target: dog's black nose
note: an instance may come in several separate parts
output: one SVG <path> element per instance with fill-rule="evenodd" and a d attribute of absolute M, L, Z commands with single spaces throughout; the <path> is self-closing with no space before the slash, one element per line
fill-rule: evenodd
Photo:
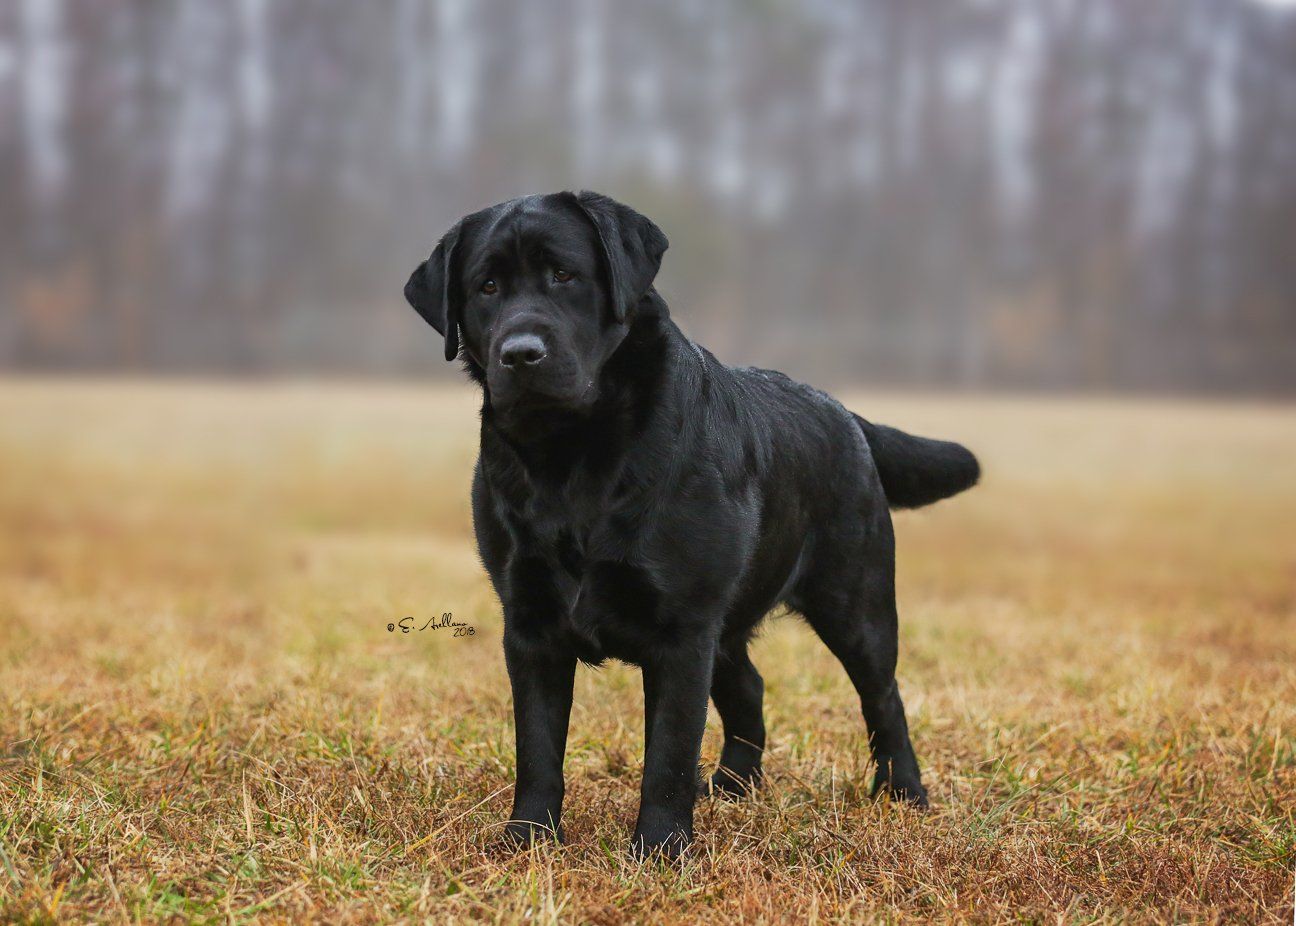
<path fill-rule="evenodd" d="M 547 354 L 544 342 L 535 334 L 515 334 L 507 337 L 501 345 L 500 352 L 500 361 L 505 367 L 514 368 L 524 366 L 535 366 L 544 360 Z"/>

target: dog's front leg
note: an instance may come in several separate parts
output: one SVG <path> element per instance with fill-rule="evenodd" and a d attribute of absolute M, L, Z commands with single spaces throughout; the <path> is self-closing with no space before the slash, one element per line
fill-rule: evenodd
<path fill-rule="evenodd" d="M 714 636 L 697 629 L 671 646 L 662 648 L 643 664 L 646 750 L 640 809 L 631 848 L 637 856 L 659 851 L 671 859 L 676 858 L 692 840 L 694 803 L 696 799 L 700 747 L 706 721 L 707 705 L 716 646 Z"/>
<path fill-rule="evenodd" d="M 563 763 L 570 713 L 576 660 L 574 656 L 522 638 L 519 634 L 505 632 L 506 663 L 511 683 L 515 721 L 517 774 L 513 810 L 505 831 L 511 839 L 527 844 L 545 835 L 563 841 L 560 818 L 564 792 Z"/>

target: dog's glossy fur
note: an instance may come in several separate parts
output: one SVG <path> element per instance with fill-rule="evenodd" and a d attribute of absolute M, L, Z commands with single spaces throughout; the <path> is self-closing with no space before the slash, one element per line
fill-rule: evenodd
<path fill-rule="evenodd" d="M 747 655 L 748 642 L 761 619 L 779 603 L 802 615 L 844 666 L 858 692 L 877 769 L 874 789 L 923 806 L 927 802 L 894 675 L 898 649 L 891 508 L 927 504 L 972 486 L 979 476 L 975 457 L 958 444 L 919 438 L 859 419 L 830 397 L 773 371 L 729 368 L 682 334 L 652 284 L 668 241 L 651 220 L 597 193 L 557 193 L 509 201 L 462 218 L 410 278 L 405 297 L 444 338 L 447 360 L 461 355 L 468 374 L 482 386 L 481 445 L 471 499 L 480 554 L 504 608 L 504 651 L 514 696 L 518 777 L 508 833 L 519 841 L 561 832 L 564 756 L 576 660 L 596 664 L 612 656 L 643 668 L 647 752 L 633 849 L 677 855 L 691 840 L 700 746 L 710 695 L 724 724 L 724 747 L 711 788 L 739 796 L 760 781 L 764 733 L 761 677 Z"/>

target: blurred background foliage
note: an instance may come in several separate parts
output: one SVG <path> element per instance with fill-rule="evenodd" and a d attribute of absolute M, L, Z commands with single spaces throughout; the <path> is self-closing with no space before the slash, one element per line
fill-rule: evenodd
<path fill-rule="evenodd" d="M 0 6 L 0 367 L 26 370 L 257 374 L 453 374 L 433 336 L 401 300 L 404 278 L 460 213 L 525 192 L 587 187 L 611 193 L 654 217 L 673 241 L 659 284 L 683 327 L 727 361 L 776 366 L 810 380 L 911 386 L 1290 394 L 1296 390 L 1296 8 L 1251 0 L 765 0 L 758 2 L 539 0 L 145 2 L 126 0 L 13 0 Z"/>

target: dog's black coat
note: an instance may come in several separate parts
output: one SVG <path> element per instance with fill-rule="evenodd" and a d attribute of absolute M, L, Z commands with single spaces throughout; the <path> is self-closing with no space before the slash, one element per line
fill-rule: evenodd
<path fill-rule="evenodd" d="M 858 418 L 828 396 L 775 372 L 727 367 L 681 334 L 652 283 L 668 241 L 652 221 L 596 193 L 561 193 L 509 201 L 461 219 L 408 281 L 405 297 L 444 336 L 447 359 L 461 355 L 469 375 L 483 387 L 480 453 L 471 494 L 479 552 L 504 606 L 504 650 L 513 691 L 517 744 L 517 782 L 509 835 L 523 839 L 560 831 L 564 754 L 576 662 L 616 658 L 643 667 L 647 753 L 633 848 L 677 854 L 691 839 L 699 753 L 709 693 L 724 724 L 724 747 L 712 788 L 739 795 L 760 781 L 763 744 L 762 679 L 748 657 L 747 643 L 762 617 L 780 603 L 801 614 L 842 662 L 859 694 L 877 770 L 874 789 L 921 805 L 927 803 L 894 676 L 897 650 L 893 536 L 889 508 L 925 505 L 974 485 L 979 473 L 975 456 L 957 444 L 920 438 Z"/>

